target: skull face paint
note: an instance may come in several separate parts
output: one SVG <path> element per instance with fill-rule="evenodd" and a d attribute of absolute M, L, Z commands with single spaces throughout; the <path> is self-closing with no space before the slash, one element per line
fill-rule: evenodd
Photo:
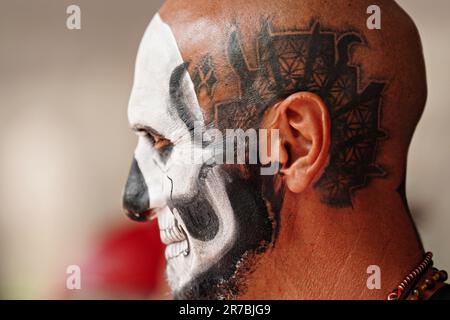
<path fill-rule="evenodd" d="M 201 109 L 198 103 L 193 83 L 187 70 L 188 64 L 183 61 L 170 27 L 157 14 L 147 29 L 142 40 L 137 59 L 134 83 L 128 110 L 130 124 L 139 136 L 132 169 L 124 194 L 124 207 L 131 218 L 142 217 L 143 212 L 157 215 L 161 238 L 166 245 L 167 275 L 169 283 L 176 298 L 215 298 L 236 296 L 239 280 L 233 278 L 240 262 L 246 253 L 260 249 L 272 241 L 274 225 L 273 217 L 270 219 L 265 200 L 261 195 L 271 193 L 266 186 L 273 184 L 272 178 L 260 177 L 257 165 L 247 170 L 254 179 L 244 178 L 237 166 L 213 165 L 205 163 L 194 164 L 186 160 L 191 154 L 193 148 L 201 153 L 204 147 L 193 143 L 193 122 L 205 123 Z"/>

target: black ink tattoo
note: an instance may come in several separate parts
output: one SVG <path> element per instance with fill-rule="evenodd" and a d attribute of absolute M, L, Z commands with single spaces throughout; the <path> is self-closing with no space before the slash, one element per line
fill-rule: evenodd
<path fill-rule="evenodd" d="M 375 162 L 379 143 L 388 136 L 380 127 L 381 115 L 382 93 L 385 87 L 385 82 L 373 81 L 361 91 L 359 72 L 361 67 L 350 64 L 350 48 L 354 45 L 363 44 L 363 38 L 355 32 L 339 33 L 335 31 L 322 29 L 318 21 L 314 20 L 307 30 L 274 30 L 268 19 L 262 19 L 261 30 L 256 40 L 256 66 L 251 66 L 242 49 L 237 28 L 231 32 L 227 48 L 229 62 L 239 79 L 240 92 L 237 98 L 214 104 L 211 117 L 219 128 L 246 128 L 257 127 L 265 110 L 276 102 L 296 92 L 305 91 L 316 93 L 322 98 L 328 107 L 331 119 L 331 136 L 330 161 L 324 173 L 315 186 L 321 193 L 321 200 L 331 206 L 344 207 L 352 205 L 351 197 L 356 190 L 365 187 L 372 178 L 385 176 L 385 170 Z"/>
<path fill-rule="evenodd" d="M 318 21 L 313 21 L 308 29 L 302 30 L 275 30 L 267 19 L 262 19 L 261 30 L 256 39 L 255 59 L 247 59 L 241 46 L 238 28 L 233 29 L 226 47 L 229 63 L 239 82 L 239 91 L 235 98 L 224 101 L 213 100 L 214 91 L 220 80 L 214 69 L 212 58 L 207 54 L 190 72 L 197 95 L 204 89 L 211 99 L 205 118 L 219 129 L 237 128 L 246 129 L 259 127 L 263 114 L 268 107 L 296 92 L 307 91 L 318 94 L 328 106 L 331 119 L 331 138 L 330 161 L 324 173 L 315 186 L 321 193 L 322 201 L 333 206 L 352 206 L 351 197 L 354 191 L 367 185 L 371 178 L 384 176 L 385 172 L 376 162 L 378 143 L 387 136 L 380 127 L 381 117 L 381 99 L 385 82 L 371 82 L 365 89 L 360 89 L 359 67 L 351 65 L 349 61 L 351 45 L 364 43 L 362 37 L 354 32 L 339 33 L 335 31 L 322 29 Z M 198 275 L 181 290 L 175 293 L 175 298 L 201 299 L 235 298 L 241 289 L 236 274 L 244 266 L 244 273 L 250 272 L 246 264 L 251 254 L 259 254 L 275 243 L 280 223 L 280 212 L 284 195 L 284 184 L 276 175 L 268 177 L 259 175 L 259 165 L 247 165 L 245 176 L 236 166 L 222 171 L 227 177 L 226 190 L 236 221 L 236 239 L 229 251 L 216 263 L 206 271 Z M 198 239 L 205 241 L 211 240 L 218 232 L 219 222 L 212 206 L 201 191 L 210 171 L 209 166 L 199 176 L 197 188 L 200 192 L 194 192 L 193 199 L 173 199 L 171 205 L 178 209 L 190 232 Z M 172 105 L 183 105 L 179 88 L 180 74 L 174 71 L 171 89 Z M 178 114 L 182 119 L 186 115 L 184 111 Z M 253 66 L 248 61 L 256 61 Z M 189 121 L 185 121 L 189 129 Z"/>
<path fill-rule="evenodd" d="M 217 80 L 214 69 L 215 69 L 212 62 L 212 57 L 209 55 L 205 55 L 202 59 L 199 64 L 197 64 L 194 70 L 192 80 L 194 84 L 195 90 L 198 97 L 202 89 L 205 89 L 208 96 L 211 97 L 213 96 L 214 90 Z"/>

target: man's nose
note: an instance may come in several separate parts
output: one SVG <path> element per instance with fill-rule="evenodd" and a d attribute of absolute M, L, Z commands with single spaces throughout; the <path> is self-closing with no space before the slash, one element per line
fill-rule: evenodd
<path fill-rule="evenodd" d="M 131 219 L 135 221 L 141 221 L 139 222 L 147 221 L 151 214 L 149 194 L 147 185 L 137 162 L 134 158 L 132 164 L 129 174 L 128 178 L 123 195 L 123 207 L 127 216 Z"/>

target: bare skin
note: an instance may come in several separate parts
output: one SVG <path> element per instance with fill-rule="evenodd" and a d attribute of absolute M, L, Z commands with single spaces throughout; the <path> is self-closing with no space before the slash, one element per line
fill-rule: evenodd
<path fill-rule="evenodd" d="M 384 83 L 380 121 L 380 126 L 386 134 L 376 151 L 376 163 L 383 167 L 377 178 L 369 179 L 365 185 L 351 193 L 351 202 L 324 201 L 324 190 L 316 185 L 332 161 L 331 150 L 334 141 L 329 129 L 333 120 L 325 100 L 317 93 L 300 90 L 285 95 L 265 111 L 260 123 L 261 127 L 279 129 L 283 139 L 279 146 L 282 180 L 286 187 L 281 212 L 278 238 L 265 253 L 259 256 L 252 270 L 248 273 L 239 298 L 248 299 L 385 299 L 388 293 L 413 269 L 423 260 L 424 250 L 409 213 L 407 204 L 400 191 L 405 179 L 407 152 L 414 130 L 423 110 L 426 98 L 426 79 L 421 44 L 415 25 L 403 10 L 392 0 L 377 1 L 382 11 L 382 30 L 368 30 L 366 26 L 367 15 L 366 10 L 372 1 L 360 0 L 338 1 L 314 0 L 247 1 L 235 0 L 220 1 L 192 0 L 187 6 L 185 0 L 169 0 L 159 13 L 172 29 L 184 61 L 188 61 L 191 78 L 195 78 L 195 68 L 206 54 L 214 60 L 214 71 L 219 79 L 212 92 L 200 90 L 196 94 L 205 116 L 211 123 L 224 120 L 211 113 L 217 102 L 236 98 L 239 94 L 239 82 L 230 63 L 230 56 L 227 52 L 227 44 L 234 26 L 238 25 L 240 45 L 249 65 L 256 65 L 255 38 L 261 27 L 261 17 L 269 17 L 273 28 L 279 30 L 304 29 L 310 27 L 312 19 L 318 19 L 323 30 L 332 30 L 338 35 L 350 30 L 358 33 L 367 45 L 351 46 L 349 53 L 349 65 L 359 66 L 357 85 L 359 93 L 372 82 Z M 366 270 L 369 265 L 378 265 L 381 269 L 381 290 L 368 290 L 366 283 L 368 276 Z"/>

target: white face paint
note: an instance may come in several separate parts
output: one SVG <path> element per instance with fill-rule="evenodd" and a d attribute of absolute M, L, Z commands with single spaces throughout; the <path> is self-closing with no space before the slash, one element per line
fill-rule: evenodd
<path fill-rule="evenodd" d="M 151 208 L 157 211 L 162 241 L 168 245 L 166 251 L 168 278 L 173 291 L 179 290 L 197 275 L 206 271 L 224 256 L 235 243 L 235 220 L 233 211 L 225 189 L 225 178 L 218 167 L 212 168 L 199 184 L 202 166 L 186 160 L 192 145 L 192 138 L 187 126 L 172 108 L 169 83 L 173 72 L 183 61 L 170 27 L 156 15 L 147 29 L 142 40 L 137 59 L 134 84 L 129 104 L 128 114 L 130 123 L 133 127 L 139 127 L 149 131 L 155 132 L 169 140 L 173 145 L 169 154 L 163 157 L 154 147 L 147 134 L 140 132 L 138 145 L 135 151 L 135 157 L 148 188 Z M 197 213 L 200 217 L 202 212 L 196 212 L 190 207 L 187 214 L 179 214 L 187 209 L 183 206 L 179 207 L 174 203 L 188 203 L 198 196 L 207 201 L 215 213 L 219 227 L 212 233 L 213 237 L 209 239 L 210 234 L 192 234 L 192 224 L 196 224 Z M 202 113 L 196 97 L 193 84 L 188 73 L 185 71 L 180 84 L 184 97 L 185 104 L 196 121 L 204 123 Z M 200 211 L 205 208 L 203 202 L 195 204 Z M 169 204 L 174 204 L 171 211 Z"/>

